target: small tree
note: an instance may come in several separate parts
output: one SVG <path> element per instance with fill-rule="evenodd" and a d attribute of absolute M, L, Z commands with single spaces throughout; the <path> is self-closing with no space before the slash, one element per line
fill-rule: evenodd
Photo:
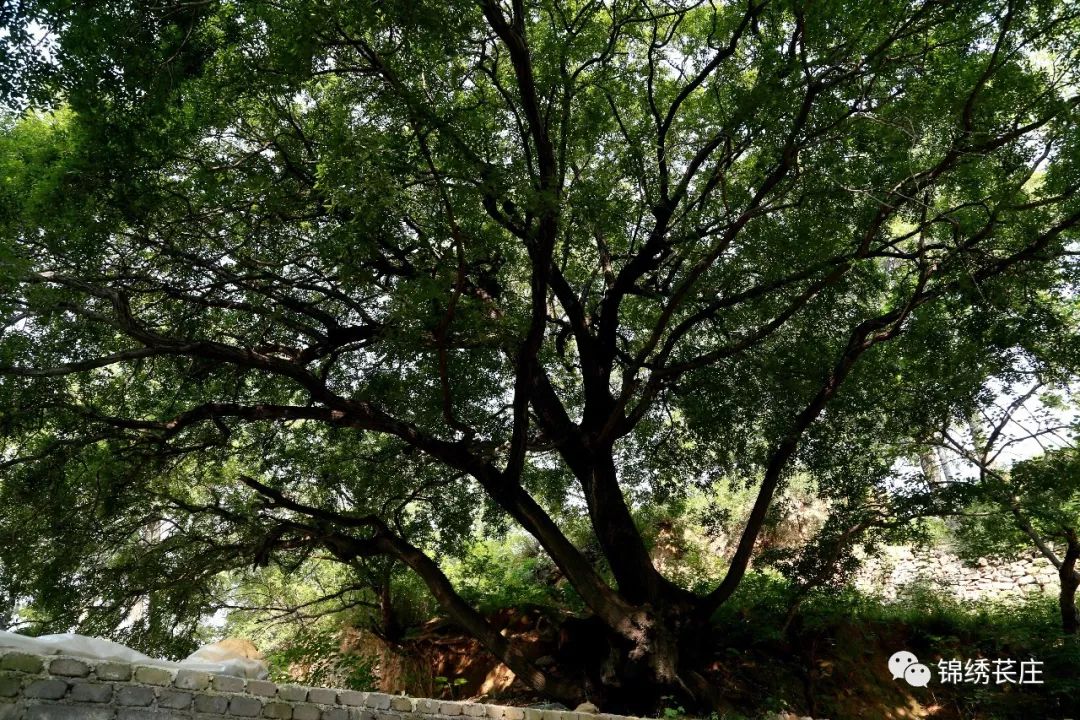
<path fill-rule="evenodd" d="M 935 441 L 954 468 L 933 474 L 936 494 L 954 498 L 961 506 L 955 525 L 969 555 L 1008 555 L 1034 550 L 1057 568 L 1060 584 L 1059 600 L 1063 631 L 1075 635 L 1080 628 L 1075 596 L 1080 580 L 1076 562 L 1080 559 L 1080 453 L 1075 436 L 1069 436 L 1069 424 L 1054 396 L 1047 394 L 1051 410 L 1036 403 L 1038 391 L 1047 389 L 1043 382 L 1033 382 L 1006 402 L 997 396 L 966 422 L 964 430 L 943 430 Z M 1045 451 L 1027 459 L 1010 461 L 1010 452 L 1023 445 L 1042 447 Z M 965 468 L 974 471 L 973 477 L 965 474 Z"/>

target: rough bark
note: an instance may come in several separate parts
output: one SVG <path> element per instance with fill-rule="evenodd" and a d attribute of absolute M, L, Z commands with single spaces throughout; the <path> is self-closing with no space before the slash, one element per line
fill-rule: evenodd
<path fill-rule="evenodd" d="M 1080 575 L 1076 570 L 1076 564 L 1080 554 L 1080 543 L 1074 530 L 1068 528 L 1066 532 L 1067 548 L 1059 568 L 1060 589 L 1059 600 L 1063 633 L 1070 635 L 1076 635 L 1080 630 L 1080 613 L 1077 608 L 1076 599 L 1077 588 L 1080 584 Z"/>

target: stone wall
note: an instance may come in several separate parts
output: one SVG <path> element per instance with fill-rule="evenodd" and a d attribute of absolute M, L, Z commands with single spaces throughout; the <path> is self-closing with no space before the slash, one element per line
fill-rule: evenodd
<path fill-rule="evenodd" d="M 223 718 L 277 718 L 287 720 L 470 720 L 477 717 L 493 720 L 633 720 L 612 715 L 498 706 L 332 689 L 302 687 L 187 670 L 176 670 L 62 656 L 43 657 L 0 648 L 0 720 L 219 720 Z"/>
<path fill-rule="evenodd" d="M 856 577 L 855 585 L 862 590 L 893 600 L 903 588 L 916 584 L 925 584 L 961 600 L 1016 599 L 1039 591 L 1056 594 L 1058 590 L 1058 579 L 1056 570 L 1050 562 L 1040 555 L 1032 554 L 1011 562 L 996 561 L 982 557 L 976 563 L 968 563 L 943 549 L 916 549 L 893 546 L 886 548 L 881 556 L 868 561 Z"/>

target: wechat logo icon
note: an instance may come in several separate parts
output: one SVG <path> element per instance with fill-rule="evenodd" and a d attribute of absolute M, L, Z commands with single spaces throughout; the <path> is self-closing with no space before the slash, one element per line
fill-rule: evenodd
<path fill-rule="evenodd" d="M 898 651 L 891 656 L 888 662 L 888 667 L 894 680 L 902 678 L 913 687 L 926 687 L 931 679 L 931 669 L 924 664 L 919 663 L 917 656 L 907 651 Z"/>

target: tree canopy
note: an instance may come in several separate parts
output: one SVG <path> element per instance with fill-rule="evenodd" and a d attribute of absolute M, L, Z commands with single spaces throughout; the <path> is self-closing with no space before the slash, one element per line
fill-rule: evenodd
<path fill-rule="evenodd" d="M 532 534 L 610 637 L 623 686 L 587 679 L 614 697 L 669 687 L 707 703 L 711 690 L 701 674 L 709 617 L 739 586 L 777 493 L 796 470 L 808 474 L 818 495 L 842 506 L 880 488 L 898 454 L 889 440 L 924 435 L 977 401 L 987 379 L 1048 348 L 1075 361 L 1076 238 L 1080 220 L 1079 5 L 1055 0 L 959 0 L 679 2 L 550 0 L 499 2 L 28 2 L 4 6 L 10 28 L 0 57 L 7 110 L 0 135 L 0 547 L 0 587 L 12 603 L 33 596 L 46 622 L 114 628 L 137 597 L 153 592 L 152 621 L 169 628 L 213 607 L 221 571 L 252 563 L 294 563 L 325 553 L 356 569 L 390 559 L 416 572 L 445 611 L 536 689 L 566 700 L 582 696 L 582 685 L 538 670 L 457 593 L 437 561 L 454 553 L 477 521 Z M 699 593 L 657 571 L 633 510 L 721 479 L 751 487 L 756 496 L 723 582 Z M 584 516 L 601 555 L 588 557 L 566 528 Z"/>

